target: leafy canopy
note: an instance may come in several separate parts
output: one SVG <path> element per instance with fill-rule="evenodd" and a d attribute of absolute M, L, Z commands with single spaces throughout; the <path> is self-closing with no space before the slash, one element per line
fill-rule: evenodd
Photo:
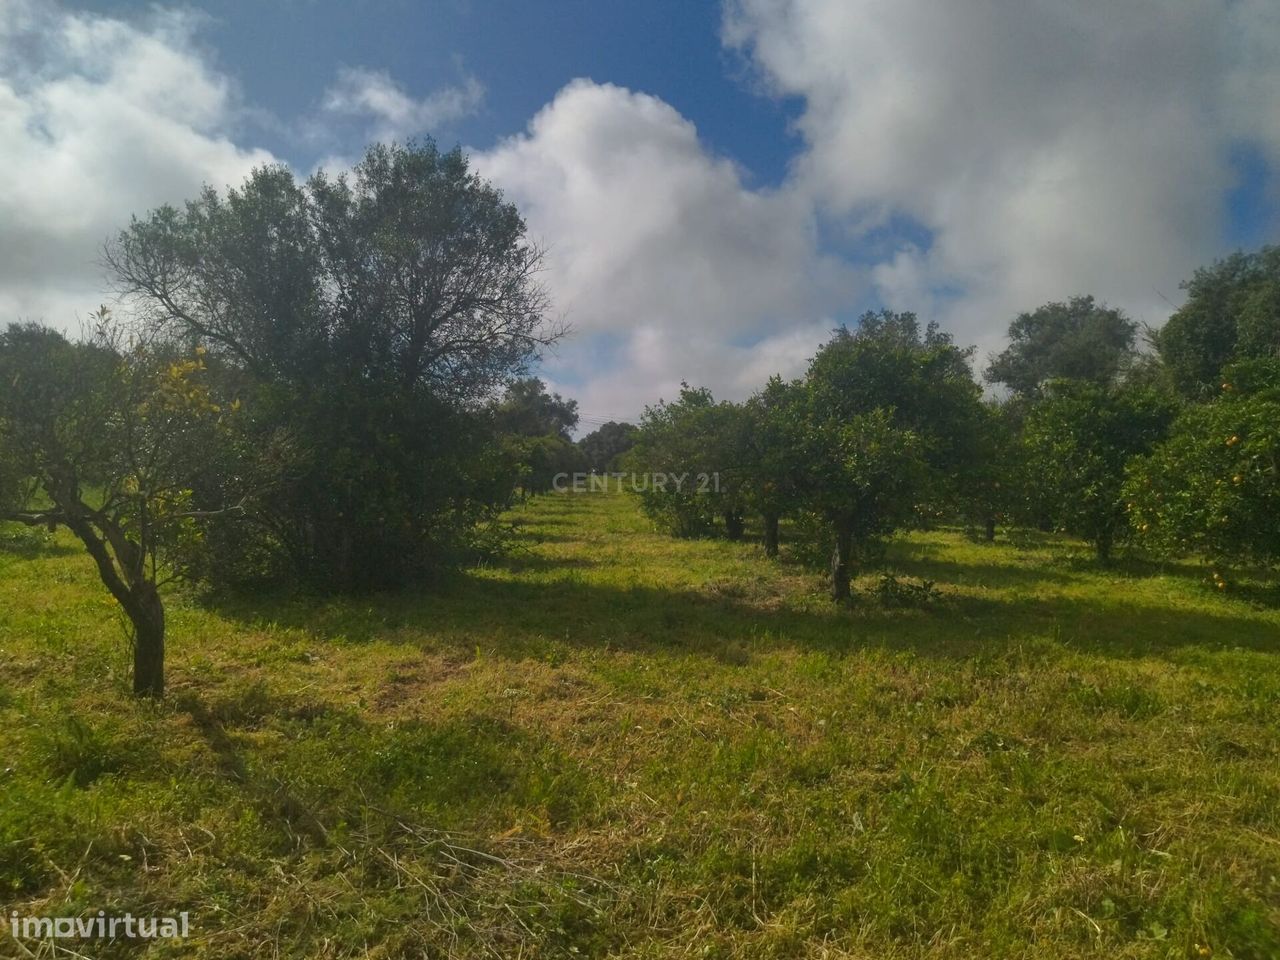
<path fill-rule="evenodd" d="M 1207 399 L 1217 395 L 1225 366 L 1242 360 L 1276 356 L 1280 349 L 1280 247 L 1269 246 L 1252 253 L 1239 252 L 1198 271 L 1184 286 L 1188 296 L 1182 307 L 1173 314 L 1154 339 L 1161 360 L 1179 391 L 1192 399 Z"/>
<path fill-rule="evenodd" d="M 1023 435 L 1027 482 L 1030 488 L 1037 491 L 1054 524 L 1093 543 L 1100 559 L 1108 560 L 1112 546 L 1127 533 L 1124 487 L 1126 465 L 1131 458 L 1146 453 L 1163 437 L 1175 413 L 1175 405 L 1165 394 L 1148 388 L 1132 386 L 1111 387 L 1078 381 L 1053 381 L 1028 413 Z"/>
<path fill-rule="evenodd" d="M 588 469 L 601 473 L 617 469 L 620 457 L 632 448 L 636 440 L 638 429 L 635 425 L 624 422 L 609 421 L 583 437 L 579 442 L 579 446 L 586 460 Z"/>
<path fill-rule="evenodd" d="M 209 188 L 182 208 L 165 206 L 134 222 L 107 248 L 107 260 L 151 338 L 204 349 L 252 410 L 239 448 L 243 458 L 224 469 L 267 479 L 246 508 L 274 564 L 325 587 L 343 589 L 394 586 L 455 562 L 465 551 L 472 530 L 501 504 L 505 461 L 493 431 L 476 412 L 561 331 L 544 323 L 546 296 L 536 278 L 541 259 L 516 208 L 476 175 L 459 149 L 444 153 L 430 143 L 371 147 L 349 176 L 318 173 L 301 185 L 286 167 L 261 168 L 224 196 Z M 244 555 L 235 543 L 224 543 L 227 552 L 213 572 L 229 572 Z"/>
<path fill-rule="evenodd" d="M 1280 360 L 1250 360 L 1227 366 L 1220 395 L 1209 403 L 1189 406 L 1176 421 L 1167 440 L 1145 457 L 1132 463 L 1126 490 L 1133 524 L 1145 546 L 1165 555 L 1199 554 L 1220 562 L 1273 564 L 1280 559 Z"/>
<path fill-rule="evenodd" d="M 1009 346 L 991 360 L 985 372 L 988 382 L 1004 384 L 1015 395 L 1029 397 L 1038 394 L 1046 383 L 1055 379 L 1073 379 L 1101 385 L 1114 383 L 1127 368 L 1134 356 L 1136 324 L 1120 311 L 1096 302 L 1092 296 L 1076 296 L 1065 302 L 1050 302 L 1031 312 L 1018 315 L 1008 327 Z"/>

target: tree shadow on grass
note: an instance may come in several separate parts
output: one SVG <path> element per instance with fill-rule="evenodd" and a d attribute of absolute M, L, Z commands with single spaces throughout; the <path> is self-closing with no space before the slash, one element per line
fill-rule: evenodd
<path fill-rule="evenodd" d="M 0 524 L 0 556 L 8 556 L 25 560 L 68 556 L 79 552 L 74 547 L 55 538 L 42 528 L 31 528 L 14 524 Z"/>
<path fill-rule="evenodd" d="M 954 585 L 994 588 L 1025 587 L 1067 584 L 1075 579 L 1067 573 L 1044 567 L 1013 564 L 990 563 L 972 564 L 930 557 L 891 555 L 886 564 L 886 569 L 916 577 Z"/>
<path fill-rule="evenodd" d="M 577 577 L 533 584 L 466 573 L 453 578 L 430 594 L 401 593 L 358 599 L 259 601 L 243 598 L 222 601 L 218 613 L 256 626 L 266 622 L 303 630 L 324 640 L 359 643 L 383 640 L 472 653 L 478 646 L 491 655 L 513 659 L 542 658 L 562 647 L 623 651 L 672 656 L 702 655 L 723 662 L 739 662 L 743 649 L 760 653 L 788 649 L 823 651 L 836 655 L 871 648 L 942 658 L 960 658 L 1002 651 L 1034 637 L 1052 638 L 1076 650 L 1117 658 L 1170 655 L 1181 648 L 1244 649 L 1280 653 L 1280 626 L 1250 611 L 1216 613 L 1178 609 L 1108 597 L 1094 601 L 1065 596 L 977 597 L 943 590 L 943 600 L 921 609 L 885 609 L 863 595 L 850 606 L 822 610 L 790 608 L 778 595 L 743 598 L 683 589 L 593 584 Z M 937 579 L 938 569 L 919 564 L 916 569 Z"/>
<path fill-rule="evenodd" d="M 272 698 L 260 687 L 253 687 L 238 692 L 232 699 L 210 704 L 195 694 L 185 693 L 175 699 L 177 708 L 188 715 L 213 754 L 220 772 L 239 786 L 255 809 L 266 821 L 276 823 L 288 839 L 287 848 L 299 848 L 305 841 L 322 846 L 328 842 L 328 832 L 311 807 L 295 794 L 287 782 L 246 763 L 240 748 L 227 728 L 254 727 L 262 718 L 257 714 L 289 716 L 290 704 Z"/>
<path fill-rule="evenodd" d="M 392 825 L 404 821 L 451 829 L 469 824 L 496 804 L 540 809 L 553 827 L 587 815 L 593 804 L 592 786 L 578 762 L 501 718 L 482 716 L 405 719 L 391 726 L 370 721 L 348 705 L 303 699 L 255 683 L 209 691 L 186 691 L 175 699 L 175 707 L 187 716 L 210 749 L 218 770 L 274 829 L 284 852 L 331 845 L 333 825 L 366 820 L 371 810 Z M 288 749 L 277 753 L 240 737 L 269 729 L 287 741 Z M 347 774 L 342 780 L 316 779 L 318 769 Z"/>
<path fill-rule="evenodd" d="M 601 566 L 607 564 L 608 560 L 576 556 L 559 558 L 546 556 L 533 552 L 516 552 L 491 565 L 515 573 L 535 571 L 539 572 L 558 571 L 577 569 L 581 570 Z"/>
<path fill-rule="evenodd" d="M 868 647 L 948 659 L 990 654 L 1042 636 L 1076 649 L 1116 658 L 1171 655 L 1180 648 L 1225 649 L 1240 648 L 1280 653 L 1280 625 L 1257 608 L 1193 609 L 1125 593 L 1124 585 L 1106 581 L 1108 574 L 1137 578 L 1161 574 L 1192 578 L 1201 575 L 1192 564 L 1155 564 L 1125 556 L 1108 569 L 1092 562 L 1075 570 L 1070 562 L 1024 563 L 976 554 L 968 564 L 941 542 L 900 541 L 889 549 L 888 568 L 937 583 L 941 599 L 918 609 L 888 609 L 862 591 L 849 606 L 826 605 L 817 595 L 799 595 L 776 574 L 797 565 L 784 556 L 781 566 L 760 559 L 760 575 L 681 586 L 648 584 L 638 569 L 631 584 L 595 577 L 602 563 L 582 540 L 584 517 L 578 505 L 564 500 L 543 505 L 529 527 L 563 527 L 577 536 L 522 528 L 523 541 L 577 542 L 579 549 L 561 557 L 523 549 L 483 570 L 464 571 L 447 577 L 430 589 L 351 599 L 221 597 L 216 610 L 240 622 L 289 626 L 333 642 L 362 643 L 382 640 L 473 653 L 477 648 L 507 658 L 544 657 L 563 647 L 628 651 L 677 656 L 701 655 L 725 662 L 740 663 L 743 651 L 816 650 L 838 655 Z M 1030 549 L 1062 547 L 1056 535 L 1018 529 Z M 519 578 L 521 572 L 537 573 L 536 580 Z"/>
<path fill-rule="evenodd" d="M 985 561 L 972 564 L 947 560 L 948 548 L 944 543 L 924 541 L 896 541 L 889 548 L 890 566 L 904 570 L 910 567 L 933 568 L 940 579 L 955 578 L 948 582 L 975 583 L 992 586 L 1016 586 L 1039 582 L 1067 583 L 1080 575 L 1138 580 L 1162 577 L 1172 577 L 1194 583 L 1208 583 L 1214 565 L 1191 558 L 1155 560 L 1130 544 L 1120 546 L 1108 562 L 1100 562 L 1092 548 L 1082 542 L 1057 534 L 1022 528 L 1009 529 L 1007 540 L 989 543 L 983 538 L 975 539 L 962 527 L 938 527 L 939 531 L 960 535 L 976 546 L 996 552 L 1010 547 L 1034 559 L 1034 563 L 1012 564 Z M 1273 579 L 1273 572 L 1258 567 L 1229 568 L 1235 579 L 1254 581 L 1261 586 L 1258 596 L 1267 596 L 1267 586 Z M 996 577 L 985 577 L 986 571 L 996 571 Z"/>

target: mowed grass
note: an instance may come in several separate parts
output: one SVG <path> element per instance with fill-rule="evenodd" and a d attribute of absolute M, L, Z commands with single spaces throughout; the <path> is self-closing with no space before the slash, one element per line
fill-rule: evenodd
<path fill-rule="evenodd" d="M 1083 546 L 1027 533 L 979 544 L 958 530 L 915 533 L 894 544 L 888 564 L 901 575 L 935 580 L 939 599 L 921 608 L 887 609 L 866 598 L 843 610 L 823 599 L 820 573 L 792 563 L 769 563 L 755 544 L 674 540 L 653 530 L 626 496 L 547 496 L 516 511 L 517 551 L 505 562 L 466 572 L 428 593 L 359 599 L 255 598 L 171 601 L 169 695 L 160 705 L 130 699 L 121 626 L 87 559 L 68 542 L 7 534 L 0 548 L 0 902 L 23 915 L 191 913 L 190 941 L 144 944 L 65 943 L 88 957 L 712 957 L 1003 958 L 1280 957 L 1280 612 L 1261 590 L 1213 592 L 1196 566 L 1094 565 Z M 0 956 L 55 955 L 48 944 L 17 944 L 0 930 Z"/>

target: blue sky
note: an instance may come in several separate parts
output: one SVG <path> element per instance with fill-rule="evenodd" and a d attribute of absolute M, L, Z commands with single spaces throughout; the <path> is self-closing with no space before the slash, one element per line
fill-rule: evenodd
<path fill-rule="evenodd" d="M 0 227 L 0 311 L 68 325 L 105 295 L 93 251 L 129 214 L 191 195 L 201 183 L 234 184 L 255 162 L 286 162 L 300 172 L 350 162 L 371 138 L 428 136 L 469 147 L 476 167 L 518 203 L 547 254 L 546 282 L 557 313 L 577 331 L 540 368 L 552 384 L 580 398 L 588 417 L 631 416 L 687 379 L 742 398 L 772 373 L 796 374 L 830 327 L 873 305 L 915 310 L 989 353 L 1016 312 L 1079 293 L 1093 293 L 1147 323 L 1162 323 L 1191 270 L 1237 247 L 1255 247 L 1275 238 L 1280 137 L 1280 12 L 1270 0 L 1011 1 L 766 0 L 521 3 L 296 0 L 163 3 L 8 0 L 0 5 Z"/>
<path fill-rule="evenodd" d="M 409 93 L 425 94 L 471 74 L 485 86 L 483 107 L 432 134 L 482 149 L 517 131 L 570 80 L 583 77 L 657 95 L 693 121 L 708 145 L 743 164 L 756 183 L 777 185 L 801 143 L 790 129 L 799 102 L 764 95 L 744 58 L 720 45 L 721 9 L 716 3 L 685 0 L 568 0 L 564 2 L 375 0 L 357 3 L 334 0 L 223 1 L 194 4 L 210 18 L 201 38 L 213 48 L 214 59 L 242 84 L 249 100 L 280 118 L 298 117 L 314 107 L 339 65 L 377 67 L 398 79 Z M 262 144 L 303 167 L 314 160 L 301 145 L 265 126 L 257 131 Z M 145 13 L 153 4 L 131 0 L 84 3 L 83 9 L 127 17 Z"/>

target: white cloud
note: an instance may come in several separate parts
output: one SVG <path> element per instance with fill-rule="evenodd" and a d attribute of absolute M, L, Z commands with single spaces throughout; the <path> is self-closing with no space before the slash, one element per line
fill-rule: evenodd
<path fill-rule="evenodd" d="M 1233 180 L 1229 154 L 1241 141 L 1255 144 L 1280 167 L 1280 12 L 1273 0 L 1084 0 L 1080 2 L 968 0 L 729 0 L 724 41 L 745 52 L 770 90 L 802 103 L 797 125 L 805 144 L 782 187 L 755 189 L 742 170 L 701 141 L 693 124 L 660 98 L 582 79 L 569 84 L 517 135 L 473 156 L 478 169 L 508 191 L 548 250 L 547 282 L 559 310 L 578 331 L 547 364 L 548 376 L 592 413 L 631 416 L 687 379 L 730 397 L 744 397 L 771 373 L 797 374 L 834 321 L 874 293 L 891 305 L 941 319 L 964 342 L 994 348 L 1014 312 L 1078 292 L 1091 292 L 1149 321 L 1162 320 L 1182 278 L 1223 250 L 1224 197 Z M 202 183 L 233 184 L 272 155 L 240 144 L 240 122 L 248 113 L 233 83 L 198 46 L 199 14 L 156 10 L 136 21 L 68 11 L 31 0 L 0 0 L 0 284 L 0 320 L 41 316 L 64 327 L 103 298 L 99 244 L 134 213 L 194 195 Z M 313 112 L 283 126 L 340 157 L 344 131 L 398 140 L 446 126 L 480 109 L 485 91 L 474 77 L 419 98 L 379 69 L 342 69 Z M 819 239 L 819 225 L 861 256 L 854 266 Z M 905 219 L 924 228 L 887 245 Z"/>
<path fill-rule="evenodd" d="M 418 135 L 426 134 L 475 112 L 484 100 L 484 87 L 476 78 L 467 76 L 461 84 L 435 91 L 420 99 L 413 98 L 384 71 L 347 67 L 340 70 L 336 81 L 326 93 L 322 105 L 324 112 L 330 115 L 364 117 L 371 121 L 367 134 L 373 140 L 402 140 Z"/>
<path fill-rule="evenodd" d="M 750 190 L 738 168 L 701 144 L 694 126 L 661 99 L 580 79 L 566 86 L 531 122 L 526 132 L 474 157 L 478 169 L 504 189 L 526 215 L 532 235 L 548 246 L 547 284 L 576 334 L 550 372 L 583 380 L 583 409 L 636 411 L 659 396 L 672 396 L 683 378 L 740 397 L 764 380 L 742 383 L 741 371 L 794 366 L 789 335 L 792 323 L 811 329 L 813 321 L 852 301 L 860 285 L 857 272 L 820 251 L 810 200 L 793 190 Z M 622 339 L 611 369 L 599 369 L 593 338 L 605 334 Z"/>
<path fill-rule="evenodd" d="M 195 195 L 204 181 L 219 186 L 239 182 L 252 167 L 274 159 L 265 151 L 240 148 L 230 138 L 240 114 L 233 84 L 211 67 L 192 42 L 199 18 L 190 13 L 158 11 L 137 24 L 12 0 L 0 4 L 0 211 L 0 322 L 39 317 L 65 329 L 104 299 L 106 286 L 96 263 L 101 243 L 135 213 Z"/>
<path fill-rule="evenodd" d="M 992 2 L 988 0 L 734 0 L 726 11 L 725 42 L 747 52 L 773 91 L 805 99 L 798 126 L 808 144 L 794 171 L 795 185 L 856 234 L 898 215 L 913 218 L 933 233 L 934 243 L 924 250 L 907 247 L 874 271 L 882 296 L 903 309 L 937 305 L 960 338 L 993 346 L 1014 312 L 1077 292 L 1093 292 L 1148 321 L 1162 320 L 1182 278 L 1223 250 L 1224 192 L 1231 186 L 1230 149 L 1239 138 L 1267 139 L 1280 154 L 1280 18 L 1270 0 L 1130 0 Z"/>
<path fill-rule="evenodd" d="M 1273 158 L 1280 157 L 1280 56 L 1277 45 L 1280 40 L 1280 6 L 1272 0 L 1238 0 L 1232 12 L 1233 35 L 1238 39 L 1238 48 L 1235 52 L 1235 68 L 1231 74 L 1228 100 L 1231 106 L 1230 120 L 1237 135 L 1245 139 L 1262 142 Z"/>

